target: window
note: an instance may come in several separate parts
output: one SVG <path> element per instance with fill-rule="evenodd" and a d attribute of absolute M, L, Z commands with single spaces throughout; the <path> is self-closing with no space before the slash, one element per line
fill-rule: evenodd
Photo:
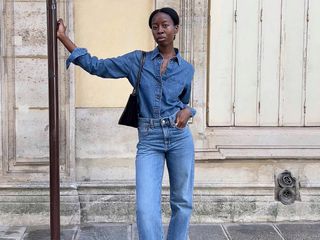
<path fill-rule="evenodd" d="M 210 43 L 209 88 L 209 126 L 320 126 L 320 33 L 318 27 L 320 23 L 320 0 L 255 0 L 212 0 L 210 10 Z"/>

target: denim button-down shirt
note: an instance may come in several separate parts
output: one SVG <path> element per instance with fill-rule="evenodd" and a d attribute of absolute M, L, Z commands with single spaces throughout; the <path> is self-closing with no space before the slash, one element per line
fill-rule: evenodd
<path fill-rule="evenodd" d="M 158 49 L 156 47 L 153 51 L 147 52 L 141 75 L 141 80 L 138 94 L 140 110 L 139 116 L 143 118 L 159 118 L 171 116 L 178 111 L 187 107 L 190 99 L 191 87 L 191 83 L 193 78 L 194 72 L 193 66 L 183 59 L 176 48 L 176 56 L 169 61 L 166 71 L 161 76 L 160 71 L 163 58 Z M 91 74 L 99 76 L 103 78 L 127 78 L 132 86 L 136 86 L 137 76 L 139 70 L 142 52 L 137 50 L 115 58 L 102 59 L 92 56 L 83 48 L 76 48 L 68 58 L 66 63 L 68 68 L 71 62 L 81 67 L 86 71 Z M 195 109 L 190 108 L 193 117 L 196 113 Z"/>

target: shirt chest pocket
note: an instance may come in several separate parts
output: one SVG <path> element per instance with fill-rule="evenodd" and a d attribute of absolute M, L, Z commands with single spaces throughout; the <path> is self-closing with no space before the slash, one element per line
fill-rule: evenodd
<path fill-rule="evenodd" d="M 165 97 L 171 100 L 178 100 L 178 99 L 180 95 L 183 91 L 184 89 L 185 83 L 184 79 L 180 79 L 173 76 L 163 81 L 163 90 Z"/>

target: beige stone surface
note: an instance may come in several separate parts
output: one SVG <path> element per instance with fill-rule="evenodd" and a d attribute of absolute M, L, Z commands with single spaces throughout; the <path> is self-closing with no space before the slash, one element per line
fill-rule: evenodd
<path fill-rule="evenodd" d="M 15 58 L 15 91 L 16 97 L 15 102 L 17 108 L 44 107 L 48 108 L 48 66 L 47 59 L 31 58 Z"/>
<path fill-rule="evenodd" d="M 15 51 L 15 56 L 47 56 L 47 33 L 46 26 L 47 28 L 46 20 L 47 22 L 46 11 L 46 1 L 14 1 L 14 10 L 13 14 L 14 20 L 14 36 L 16 40 Z"/>
<path fill-rule="evenodd" d="M 113 0 L 104 1 L 98 0 L 74 0 L 74 15 L 75 41 L 79 47 L 87 48 L 90 53 L 100 58 L 116 57 L 135 50 L 143 50 L 148 51 L 154 48 L 154 42 L 148 24 L 149 13 L 153 9 L 154 1 L 146 0 L 121 0 L 123 1 Z M 132 87 L 126 79 L 116 80 L 107 80 L 92 76 L 77 68 L 76 71 L 76 107 L 124 107 L 128 98 L 128 94 L 132 91 Z"/>
<path fill-rule="evenodd" d="M 48 110 L 20 110 L 16 112 L 16 157 L 31 161 L 37 161 L 36 159 L 48 161 L 49 151 L 49 139 Z"/>
<path fill-rule="evenodd" d="M 178 9 L 182 19 L 181 31 L 176 43 L 184 57 L 194 65 L 196 70 L 194 80 L 191 105 L 197 109 L 197 114 L 190 124 L 194 136 L 196 151 L 194 210 L 192 221 L 196 223 L 215 222 L 228 222 L 318 220 L 320 212 L 319 199 L 320 181 L 318 170 L 320 166 L 319 128 L 212 128 L 207 126 L 208 92 L 208 50 L 210 46 L 208 36 L 209 0 L 170 1 L 156 0 L 155 7 L 171 6 Z M 2 124 L 0 128 L 0 155 L 1 159 L 0 170 L 0 224 L 43 224 L 49 222 L 48 173 L 48 113 L 46 59 L 46 13 L 45 1 L 11 1 L 2 0 L 0 6 L 6 8 L 5 14 L 0 16 L 1 30 L 0 84 L 1 88 L 0 120 Z M 133 222 L 135 213 L 134 164 L 137 139 L 137 130 L 116 124 L 123 109 L 116 106 L 123 106 L 130 87 L 122 83 L 90 79 L 83 73 L 72 67 L 67 71 L 63 68 L 67 52 L 59 48 L 60 110 L 62 209 L 62 224 L 97 221 L 116 222 Z M 71 38 L 75 36 L 80 45 L 89 46 L 93 52 L 105 57 L 120 53 L 120 45 L 124 45 L 123 52 L 132 49 L 153 47 L 152 38 L 146 37 L 149 31 L 146 27 L 147 9 L 154 7 L 150 1 L 136 12 L 142 2 L 126 9 L 116 10 L 128 1 L 76 0 L 72 1 L 59 1 L 59 16 L 66 20 Z M 285 170 L 289 170 L 297 180 L 301 199 L 293 204 L 285 206 L 275 200 L 275 177 Z M 170 214 L 168 200 L 168 178 L 165 174 L 163 196 L 164 221 L 168 221 Z M 133 27 L 127 26 L 126 16 L 133 11 L 136 15 Z M 89 4 L 102 7 L 93 11 L 84 11 Z M 108 2 L 112 10 L 109 15 L 95 16 L 108 12 Z M 123 38 L 127 31 L 135 35 L 131 38 Z M 109 33 L 121 28 L 111 39 Z M 116 98 L 116 102 L 109 101 L 107 97 Z M 109 20 L 98 24 L 103 17 Z M 119 21 L 115 22 L 114 17 L 120 15 Z M 91 24 L 103 29 L 97 31 Z M 75 88 L 79 93 L 76 101 Z M 86 35 L 95 33 L 91 38 Z"/>

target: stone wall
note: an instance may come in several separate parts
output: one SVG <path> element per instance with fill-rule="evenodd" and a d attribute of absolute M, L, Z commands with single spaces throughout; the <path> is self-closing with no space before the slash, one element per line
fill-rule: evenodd
<path fill-rule="evenodd" d="M 194 136 L 196 148 L 196 166 L 193 223 L 228 222 L 319 220 L 320 212 L 320 180 L 318 172 L 320 165 L 319 142 L 320 130 L 316 127 L 311 129 L 299 128 L 274 129 L 238 128 L 213 128 L 207 126 L 207 96 L 209 48 L 208 36 L 209 2 L 205 0 L 185 0 L 177 1 L 156 0 L 156 7 L 168 5 L 178 9 L 182 18 L 182 24 L 177 43 L 184 57 L 194 65 L 196 70 L 192 95 L 192 104 L 197 110 L 197 114 L 190 124 Z M 45 1 L 18 1 L 0 0 L 0 7 L 4 13 L 1 17 L 1 76 L 1 126 L 0 130 L 1 138 L 0 212 L 1 216 L 0 224 L 10 225 L 23 224 L 49 224 L 48 153 L 48 116 L 46 62 L 46 32 Z M 61 160 L 61 224 L 73 224 L 83 222 L 134 222 L 134 160 L 137 137 L 136 130 L 116 125 L 123 108 L 75 108 L 75 97 L 74 88 L 76 80 L 73 67 L 67 71 L 63 68 L 67 53 L 60 47 L 60 90 Z M 298 201 L 291 205 L 284 205 L 276 200 L 276 176 L 285 170 L 289 170 L 297 180 Z M 59 1 L 59 15 L 68 20 L 69 35 L 73 37 L 73 1 Z M 170 214 L 168 200 L 168 178 L 166 174 L 164 178 L 163 200 L 164 220 L 168 220 Z"/>

